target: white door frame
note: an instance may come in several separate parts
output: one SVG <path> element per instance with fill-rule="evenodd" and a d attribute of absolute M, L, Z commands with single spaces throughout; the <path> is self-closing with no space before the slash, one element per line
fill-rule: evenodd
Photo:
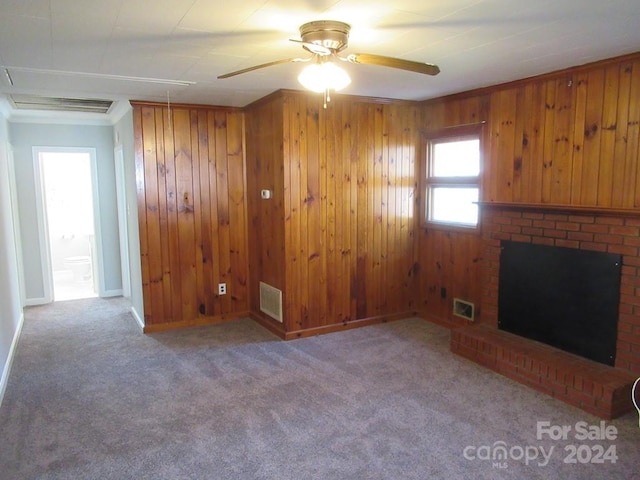
<path fill-rule="evenodd" d="M 125 174 L 123 147 L 120 145 L 114 148 L 115 170 L 115 176 L 117 203 L 119 234 L 120 251 L 122 282 L 122 293 L 124 297 L 131 298 L 131 282 L 130 271 L 128 221 L 128 215 Z"/>
<path fill-rule="evenodd" d="M 53 301 L 53 277 L 52 266 L 44 185 L 44 179 L 42 173 L 42 163 L 40 157 L 41 153 L 84 153 L 89 154 L 92 182 L 94 233 L 96 253 L 94 263 L 99 297 L 105 296 L 104 287 L 105 282 L 102 261 L 103 256 L 102 247 L 102 239 L 100 227 L 100 216 L 96 149 L 89 147 L 53 147 L 33 146 L 32 150 L 34 170 L 36 202 L 36 208 L 41 256 L 41 265 L 43 276 L 44 297 L 40 303 L 49 303 Z"/>

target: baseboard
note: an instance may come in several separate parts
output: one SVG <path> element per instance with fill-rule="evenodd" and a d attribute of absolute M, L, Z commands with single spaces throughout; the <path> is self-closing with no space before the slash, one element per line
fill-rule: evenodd
<path fill-rule="evenodd" d="M 250 318 L 263 327 L 268 330 L 275 335 L 284 340 L 286 336 L 286 333 L 282 324 L 273 320 L 269 317 L 267 317 L 261 313 L 250 311 Z"/>
<path fill-rule="evenodd" d="M 192 320 L 155 324 L 144 324 L 143 331 L 145 333 L 152 333 L 169 330 L 191 327 L 213 325 L 217 324 L 249 317 L 249 311 L 237 312 L 231 314 L 227 314 L 215 316 L 205 316 L 196 318 Z"/>
<path fill-rule="evenodd" d="M 121 289 L 118 289 L 114 290 L 106 290 L 100 294 L 101 298 L 108 298 L 112 297 L 121 296 L 123 295 L 123 290 Z"/>
<path fill-rule="evenodd" d="M 437 325 L 451 329 L 469 325 L 479 322 L 472 322 L 458 318 L 454 319 L 441 317 L 422 311 L 416 313 L 416 316 Z"/>
<path fill-rule="evenodd" d="M 52 302 L 52 300 L 46 297 L 39 297 L 37 298 L 27 298 L 25 301 L 25 306 L 35 306 L 44 305 Z M 123 289 L 117 289 L 115 290 L 107 290 L 101 293 L 100 298 L 108 298 L 115 297 L 123 295 Z"/>
<path fill-rule="evenodd" d="M 255 312 L 251 312 L 250 317 L 262 326 L 284 340 L 289 340 L 337 332 L 377 324 L 409 318 L 416 316 L 416 312 L 411 311 L 387 315 L 385 315 L 348 321 L 316 327 L 291 331 L 285 331 L 283 326 Z"/>
<path fill-rule="evenodd" d="M 144 322 L 134 306 L 130 306 L 130 311 L 135 320 L 141 329 L 142 330 L 144 331 L 145 326 Z"/>
<path fill-rule="evenodd" d="M 12 341 L 7 360 L 4 367 L 0 381 L 0 407 L 2 404 L 12 366 L 15 353 L 19 338 L 20 337 L 24 321 L 24 313 L 20 312 L 20 317 L 16 331 L 14 337 Z"/>
<path fill-rule="evenodd" d="M 50 299 L 46 297 L 38 297 L 36 298 L 29 298 L 25 299 L 24 305 L 27 306 L 35 306 L 44 305 L 52 302 L 51 301 Z"/>

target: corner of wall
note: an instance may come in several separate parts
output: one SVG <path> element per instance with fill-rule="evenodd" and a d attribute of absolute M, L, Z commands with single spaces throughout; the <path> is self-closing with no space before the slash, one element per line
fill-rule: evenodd
<path fill-rule="evenodd" d="M 140 326 L 144 329 L 144 305 L 142 287 L 142 274 L 140 260 L 140 241 L 138 225 L 137 188 L 136 184 L 133 109 L 128 101 L 127 107 L 113 127 L 114 143 L 115 147 L 121 147 L 124 161 L 125 193 L 127 216 L 127 225 L 129 253 L 130 293 L 129 298 L 133 315 Z"/>
<path fill-rule="evenodd" d="M 14 217 L 11 198 L 10 159 L 8 137 L 8 122 L 0 112 L 0 362 L 2 373 L 0 380 L 0 404 L 4 395 L 13 359 L 23 322 L 23 314 L 21 302 L 18 263 L 16 245 Z"/>
<path fill-rule="evenodd" d="M 134 305 L 130 306 L 130 311 L 136 322 L 139 326 L 142 331 L 144 331 L 145 324 L 143 320 L 143 316 L 141 316 Z"/>
<path fill-rule="evenodd" d="M 2 373 L 2 377 L 0 379 L 0 405 L 1 407 L 4 397 L 4 396 L 8 382 L 9 376 L 13 362 L 18 341 L 20 337 L 21 332 L 24 321 L 24 315 L 21 311 L 17 327 L 12 340 L 7 359 L 4 365 Z"/>

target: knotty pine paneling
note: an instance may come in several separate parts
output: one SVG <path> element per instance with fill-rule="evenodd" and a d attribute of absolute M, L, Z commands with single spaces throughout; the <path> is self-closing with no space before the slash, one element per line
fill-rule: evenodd
<path fill-rule="evenodd" d="M 490 95 L 490 118 L 489 124 L 491 143 L 488 157 L 492 176 L 484 178 L 484 201 L 534 203 L 631 209 L 640 207 L 640 172 L 637 167 L 640 125 L 640 57 L 634 56 L 615 62 L 609 61 L 520 83 L 515 86 L 497 87 Z"/>
<path fill-rule="evenodd" d="M 249 272 L 250 308 L 254 315 L 260 315 L 259 300 L 259 282 L 264 282 L 281 290 L 286 301 L 288 297 L 284 267 L 285 249 L 284 226 L 284 211 L 283 130 L 283 112 L 281 98 L 278 94 L 267 98 L 248 108 L 246 114 L 247 184 L 247 191 L 249 219 Z M 273 195 L 271 199 L 261 199 L 261 190 L 270 190 Z"/>
<path fill-rule="evenodd" d="M 418 233 L 418 252 L 415 297 L 416 308 L 422 316 L 437 321 L 464 324 L 468 322 L 452 315 L 454 297 L 475 303 L 477 309 L 480 305 L 481 291 L 479 262 L 482 250 L 482 239 L 478 232 L 473 233 L 420 226 Z M 447 99 L 430 102 L 424 110 L 422 123 L 425 134 L 448 127 L 489 121 L 490 96 L 477 95 L 471 98 L 460 99 Z M 482 174 L 484 178 L 493 178 L 495 174 L 490 163 L 484 162 Z M 485 150 L 492 149 L 487 127 L 483 131 Z M 514 128 L 515 118 L 505 119 L 502 129 Z M 509 93 L 505 95 L 506 101 L 516 102 L 516 95 Z M 417 161 L 426 162 L 423 152 Z M 420 202 L 424 201 L 422 191 L 420 190 Z"/>
<path fill-rule="evenodd" d="M 247 154 L 250 215 L 253 224 L 260 225 L 264 232 L 260 239 L 250 238 L 252 260 L 250 265 L 252 289 L 261 280 L 283 289 L 284 315 L 283 333 L 287 336 L 317 332 L 354 322 L 411 313 L 413 309 L 416 212 L 416 164 L 420 141 L 419 134 L 420 109 L 416 103 L 383 103 L 339 96 L 334 97 L 326 110 L 322 108 L 322 98 L 316 95 L 284 91 L 249 107 L 247 111 Z M 273 185 L 274 196 L 270 201 L 259 200 L 259 189 Z M 258 317 L 257 300 L 252 298 L 252 313 Z"/>
<path fill-rule="evenodd" d="M 240 110 L 183 106 L 172 106 L 170 110 L 165 106 L 133 102 L 142 276 L 146 330 L 171 325 L 190 325 L 245 314 L 248 310 L 247 277 L 248 262 L 247 247 L 247 217 L 245 191 L 243 114 Z M 218 297 L 218 283 L 227 283 L 227 295 Z"/>
<path fill-rule="evenodd" d="M 640 209 L 640 171 L 638 167 L 640 143 L 640 53 L 490 88 L 425 102 L 423 125 L 426 131 L 485 120 L 481 199 L 486 202 L 540 204 L 617 209 Z M 457 323 L 465 321 L 452 317 L 452 297 L 456 296 L 473 302 L 478 306 L 480 301 L 478 258 L 483 254 L 480 236 L 421 228 L 419 239 L 418 309 L 426 315 Z"/>
<path fill-rule="evenodd" d="M 322 99 L 315 95 L 288 93 L 284 99 L 284 177 L 288 190 L 285 194 L 286 277 L 289 282 L 287 305 L 287 328 L 295 331 L 313 329 L 346 322 L 411 312 L 413 307 L 416 213 L 416 171 L 420 141 L 419 132 L 420 111 L 418 105 L 409 103 L 380 103 L 336 96 L 327 109 L 322 109 Z"/>
<path fill-rule="evenodd" d="M 640 207 L 640 172 L 638 160 L 640 129 L 640 55 L 635 55 L 424 103 L 388 103 L 336 95 L 326 111 L 317 96 L 296 92 L 281 92 L 247 108 L 247 135 L 243 137 L 242 112 L 231 109 L 173 108 L 171 123 L 164 107 L 138 104 L 135 109 L 138 186 L 146 323 L 189 322 L 204 314 L 216 316 L 258 310 L 257 283 L 262 280 L 283 290 L 285 306 L 284 332 L 319 331 L 328 326 L 419 310 L 422 314 L 450 320 L 453 296 L 480 304 L 478 261 L 483 252 L 480 235 L 421 228 L 418 209 L 421 193 L 418 188 L 420 162 L 424 161 L 418 132 L 484 121 L 483 201 L 632 209 Z M 230 296 L 216 297 L 217 282 L 229 280 Z M 261 188 L 273 189 L 274 197 L 268 202 L 258 198 Z M 247 141 L 248 167 L 245 177 L 242 144 Z M 244 180 L 251 186 L 245 196 Z M 251 288 L 247 287 L 249 263 Z"/>

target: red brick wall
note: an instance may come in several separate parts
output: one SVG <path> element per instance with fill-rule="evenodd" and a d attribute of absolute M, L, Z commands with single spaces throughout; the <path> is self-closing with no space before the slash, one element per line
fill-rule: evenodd
<path fill-rule="evenodd" d="M 482 293 L 480 322 L 497 327 L 498 315 L 498 300 L 500 240 L 508 240 L 622 254 L 622 271 L 616 358 L 616 367 L 629 371 L 640 376 L 640 218 L 633 216 L 602 216 L 590 214 L 579 214 L 517 210 L 509 208 L 484 207 L 482 228 L 485 248 L 482 264 L 483 289 Z"/>

